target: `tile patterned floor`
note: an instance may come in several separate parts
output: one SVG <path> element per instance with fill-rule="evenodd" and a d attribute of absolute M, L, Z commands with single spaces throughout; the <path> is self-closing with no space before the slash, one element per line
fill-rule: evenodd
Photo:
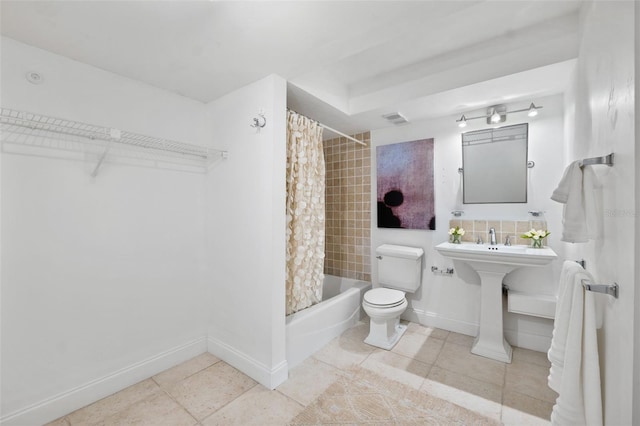
<path fill-rule="evenodd" d="M 549 366 L 545 354 L 514 347 L 513 363 L 505 364 L 470 354 L 471 337 L 412 323 L 399 343 L 389 352 L 366 345 L 363 341 L 368 332 L 368 324 L 362 323 L 332 341 L 313 356 L 291 371 L 288 380 L 272 392 L 214 356 L 206 353 L 52 422 L 52 426 L 97 425 L 200 425 L 205 426 L 224 425 L 349 424 L 439 424 L 436 418 L 429 421 L 411 419 L 415 407 L 421 404 L 429 411 L 428 404 L 435 403 L 461 409 L 467 419 L 460 418 L 456 423 L 479 422 L 471 419 L 482 418 L 484 424 L 527 425 L 547 425 L 556 395 L 546 384 Z M 377 394 L 367 390 L 344 390 L 352 383 L 377 381 L 385 384 L 386 389 Z M 401 398 L 382 401 L 389 389 L 406 394 Z M 342 417 L 331 416 L 334 410 L 340 411 Z"/>

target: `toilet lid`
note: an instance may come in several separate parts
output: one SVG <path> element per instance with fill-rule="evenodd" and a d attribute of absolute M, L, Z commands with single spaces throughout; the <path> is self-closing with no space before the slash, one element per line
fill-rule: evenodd
<path fill-rule="evenodd" d="M 404 292 L 397 290 L 385 288 L 378 288 L 367 291 L 364 296 L 364 301 L 371 305 L 380 306 L 393 306 L 401 304 L 404 300 L 405 296 Z"/>

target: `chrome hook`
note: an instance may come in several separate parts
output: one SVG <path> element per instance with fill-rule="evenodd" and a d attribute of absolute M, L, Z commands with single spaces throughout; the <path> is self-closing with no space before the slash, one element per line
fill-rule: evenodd
<path fill-rule="evenodd" d="M 258 113 L 259 117 L 255 117 L 253 118 L 253 122 L 254 123 L 249 126 L 257 129 L 259 129 L 258 130 L 265 127 L 266 125 L 266 118 L 264 114 L 262 113 Z"/>

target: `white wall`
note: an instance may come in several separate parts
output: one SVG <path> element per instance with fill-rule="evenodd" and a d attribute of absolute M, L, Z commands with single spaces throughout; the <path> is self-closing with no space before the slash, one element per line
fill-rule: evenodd
<path fill-rule="evenodd" d="M 96 179 L 89 177 L 94 164 L 75 161 L 2 154 L 2 289 L 1 330 L 2 420 L 8 424 L 36 424 L 48 421 L 207 350 L 203 277 L 200 269 L 204 254 L 204 175 L 105 163 Z M 208 140 L 204 105 L 5 38 L 2 42 L 2 106 L 200 144 Z M 45 80 L 42 85 L 30 85 L 23 76 L 30 70 L 41 72 Z"/>
<path fill-rule="evenodd" d="M 207 106 L 216 143 L 229 151 L 229 158 L 211 171 L 207 177 L 206 211 L 207 223 L 207 273 L 209 325 L 209 351 L 235 366 L 269 388 L 273 388 L 287 378 L 287 367 L 285 356 L 285 240 L 286 82 L 277 76 L 270 76 L 221 98 Z M 268 122 L 259 132 L 249 126 L 262 108 Z"/>
<path fill-rule="evenodd" d="M 432 247 L 448 239 L 447 231 L 452 210 L 465 210 L 462 219 L 487 219 L 528 220 L 532 218 L 527 212 L 531 210 L 544 211 L 551 235 L 547 243 L 559 254 L 559 259 L 550 266 L 539 268 L 523 268 L 508 275 L 505 281 L 511 288 L 526 291 L 538 291 L 544 294 L 555 294 L 563 252 L 559 242 L 562 206 L 548 199 L 563 173 L 563 97 L 556 96 L 530 100 L 544 107 L 536 118 L 530 119 L 525 113 L 510 115 L 506 124 L 529 122 L 529 138 L 528 151 L 529 159 L 535 161 L 535 167 L 529 171 L 528 204 L 462 204 L 461 177 L 457 170 L 462 164 L 461 130 L 457 127 L 454 116 L 373 131 L 371 135 L 374 146 L 434 137 L 435 141 L 434 172 L 435 183 L 436 231 L 385 229 L 376 227 L 376 221 L 372 219 L 372 251 L 381 244 L 388 243 L 421 247 L 425 250 L 426 260 L 424 266 L 421 288 L 414 295 L 408 295 L 409 308 L 405 314 L 407 319 L 475 336 L 479 320 L 479 282 L 477 275 L 465 268 L 465 264 L 453 263 L 436 252 Z M 551 341 L 552 321 L 540 318 L 510 314 L 504 320 L 508 339 L 518 346 L 544 351 Z M 456 273 L 452 278 L 431 273 L 431 266 L 456 268 Z M 485 120 L 470 121 L 465 131 L 487 128 Z M 508 104 L 508 110 L 527 108 L 530 101 L 522 104 Z M 372 188 L 372 208 L 375 208 L 376 197 L 375 184 Z M 376 168 L 372 166 L 372 182 L 376 181 Z M 467 115 L 472 116 L 482 115 L 486 112 L 482 110 Z M 375 164 L 376 151 L 372 148 L 372 164 Z M 374 267 L 372 272 L 374 284 L 378 278 Z"/>
<path fill-rule="evenodd" d="M 604 406 L 604 422 L 611 425 L 638 424 L 639 418 L 632 419 L 634 396 L 637 407 L 639 395 L 633 395 L 633 371 L 637 375 L 640 361 L 634 354 L 634 300 L 636 296 L 638 251 L 635 245 L 637 206 L 637 188 L 634 184 L 636 173 L 637 151 L 635 146 L 634 67 L 634 28 L 635 2 L 589 2 L 583 6 L 580 17 L 581 37 L 574 92 L 575 106 L 575 138 L 569 141 L 570 146 L 568 162 L 580 158 L 615 153 L 615 165 L 611 168 L 600 166 L 593 167 L 602 185 L 603 217 L 603 234 L 597 241 L 586 244 L 577 244 L 571 249 L 584 257 L 588 262 L 588 269 L 598 281 L 609 284 L 615 282 L 619 283 L 619 299 L 603 296 L 598 298 L 604 316 L 603 327 L 598 334 Z"/>
<path fill-rule="evenodd" d="M 635 291 L 634 314 L 635 315 L 634 324 L 633 388 L 632 392 L 633 396 L 632 403 L 633 408 L 632 421 L 636 424 L 640 423 L 640 291 Z M 635 154 L 635 229 L 640 230 L 640 196 L 637 195 L 640 188 L 640 150 L 636 149 Z M 640 43 L 637 41 L 640 40 L 640 7 L 635 7 L 634 21 L 635 43 L 635 82 L 638 82 L 640 78 Z M 640 111 L 637 107 L 634 112 L 635 118 L 635 141 L 640 140 Z M 640 262 L 635 262 L 635 283 L 640 282 Z M 635 251 L 640 250 L 640 233 L 635 231 Z M 640 85 L 634 83 L 635 93 L 635 100 L 640 99 Z"/>

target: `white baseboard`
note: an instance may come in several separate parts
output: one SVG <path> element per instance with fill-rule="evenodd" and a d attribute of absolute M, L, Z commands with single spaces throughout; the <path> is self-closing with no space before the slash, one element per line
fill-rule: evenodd
<path fill-rule="evenodd" d="M 1 417 L 0 422 L 1 426 L 11 426 L 38 425 L 47 423 L 150 377 L 158 373 L 207 351 L 207 338 L 203 336 L 126 367 L 102 377 L 51 397 Z"/>
<path fill-rule="evenodd" d="M 264 386 L 270 389 L 274 389 L 288 378 L 288 365 L 286 359 L 271 368 L 258 361 L 225 343 L 212 337 L 208 337 L 208 351 L 212 354 L 241 371 Z"/>
<path fill-rule="evenodd" d="M 408 308 L 402 316 L 402 318 L 425 326 L 437 328 L 471 336 L 476 336 L 478 332 L 478 324 L 446 318 L 435 313 L 412 308 Z"/>
<path fill-rule="evenodd" d="M 440 328 L 446 330 L 471 336 L 477 336 L 479 324 L 445 318 L 435 313 L 412 308 L 408 308 L 401 318 L 430 327 Z M 511 329 L 505 329 L 504 333 L 507 340 L 511 345 L 540 352 L 547 352 L 551 344 L 551 336 L 528 333 Z"/>
<path fill-rule="evenodd" d="M 546 353 L 549 349 L 551 345 L 551 336 L 541 335 L 529 333 L 522 333 L 524 332 L 510 329 L 505 329 L 504 334 L 507 340 L 512 346 Z"/>

